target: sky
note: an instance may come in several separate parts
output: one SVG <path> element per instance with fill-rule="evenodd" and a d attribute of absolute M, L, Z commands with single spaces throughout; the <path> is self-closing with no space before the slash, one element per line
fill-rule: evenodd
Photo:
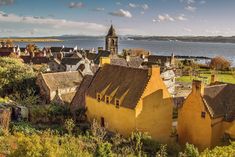
<path fill-rule="evenodd" d="M 235 12 L 235 0 L 0 0 L 0 37 L 10 37 L 14 36 L 29 37 L 57 36 L 62 35 L 105 35 L 112 23 L 116 29 L 116 30 L 119 35 L 137 35 L 172 36 L 215 36 L 219 35 L 224 36 L 235 36 L 235 22 L 234 18 Z"/>

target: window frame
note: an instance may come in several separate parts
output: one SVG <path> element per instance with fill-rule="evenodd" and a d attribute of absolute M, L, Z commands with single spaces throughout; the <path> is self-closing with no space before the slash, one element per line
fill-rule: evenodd
<path fill-rule="evenodd" d="M 120 108 L 120 100 L 119 99 L 115 99 L 115 106 L 116 108 Z M 118 102 L 118 103 L 117 104 L 117 102 Z"/>

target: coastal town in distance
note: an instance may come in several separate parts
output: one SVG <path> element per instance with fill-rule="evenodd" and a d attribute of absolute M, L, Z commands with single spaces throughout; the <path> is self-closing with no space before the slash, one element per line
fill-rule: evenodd
<path fill-rule="evenodd" d="M 0 0 L 0 157 L 78 157 L 82 156 L 107 157 L 206 157 L 235 157 L 235 29 L 235 23 L 226 19 L 231 16 L 226 13 L 221 14 L 222 20 L 216 19 L 214 13 L 219 5 L 222 10 L 234 13 L 235 2 L 229 0 L 226 4 L 219 0 L 166 0 L 146 1 L 134 0 L 130 1 L 114 0 L 107 3 L 103 0 L 99 2 L 61 0 L 56 3 L 52 1 L 34 2 L 26 0 Z M 46 6 L 52 9 L 39 10 L 36 8 Z M 209 32 L 218 27 L 220 31 Z M 146 25 L 136 23 L 145 21 Z M 213 23 L 215 27 L 208 27 Z"/>

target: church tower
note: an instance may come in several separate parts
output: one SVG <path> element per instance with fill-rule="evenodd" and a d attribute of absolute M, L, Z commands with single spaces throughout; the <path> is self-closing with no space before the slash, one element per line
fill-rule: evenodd
<path fill-rule="evenodd" d="M 118 35 L 117 37 L 114 27 L 113 29 L 113 25 L 112 24 L 109 30 L 107 35 L 106 36 L 106 50 L 111 52 L 111 55 L 117 55 L 118 53 Z"/>

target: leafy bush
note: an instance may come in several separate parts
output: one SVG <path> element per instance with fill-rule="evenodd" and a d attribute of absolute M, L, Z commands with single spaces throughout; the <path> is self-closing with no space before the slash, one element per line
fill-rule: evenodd
<path fill-rule="evenodd" d="M 69 134 L 70 135 L 72 135 L 72 132 L 75 126 L 74 121 L 70 118 L 71 119 L 66 119 L 64 125 L 65 128 Z"/>
<path fill-rule="evenodd" d="M 112 146 L 110 143 L 106 142 L 104 143 L 102 143 L 97 146 L 97 149 L 95 155 L 97 157 L 112 157 L 113 155 L 111 148 Z"/>
<path fill-rule="evenodd" d="M 16 132 L 20 132 L 25 134 L 29 134 L 38 133 L 40 132 L 33 127 L 33 126 L 28 123 L 24 122 L 19 122 L 17 123 L 12 123 L 10 127 L 10 131 L 13 133 Z"/>
<path fill-rule="evenodd" d="M 222 157 L 234 157 L 235 155 L 235 142 L 231 143 L 231 144 L 232 145 L 220 147 L 217 147 L 212 150 L 208 150 L 208 149 L 201 153 L 200 157 L 217 157 L 215 156 Z"/>
<path fill-rule="evenodd" d="M 27 91 L 25 90 L 32 88 L 36 89 L 35 78 L 35 74 L 33 70 L 30 66 L 27 65 L 22 63 L 19 59 L 15 59 L 6 57 L 0 57 L 0 95 L 3 96 L 8 95 L 14 93 L 18 93 L 16 92 L 23 93 Z"/>
<path fill-rule="evenodd" d="M 183 153 L 180 154 L 180 157 L 199 157 L 199 151 L 198 150 L 194 145 L 186 143 L 186 147 Z"/>

